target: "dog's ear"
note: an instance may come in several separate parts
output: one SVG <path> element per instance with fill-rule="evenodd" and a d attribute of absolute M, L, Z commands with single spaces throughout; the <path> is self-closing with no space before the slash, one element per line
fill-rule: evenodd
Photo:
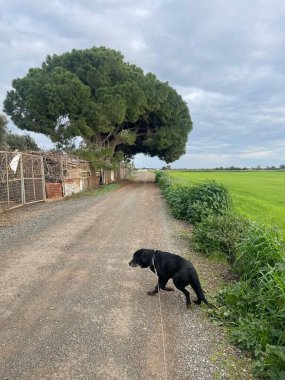
<path fill-rule="evenodd" d="M 153 256 L 155 252 L 154 250 L 146 249 L 140 249 L 134 253 L 134 257 L 137 263 L 143 268 L 149 267 L 151 265 L 151 261 Z"/>

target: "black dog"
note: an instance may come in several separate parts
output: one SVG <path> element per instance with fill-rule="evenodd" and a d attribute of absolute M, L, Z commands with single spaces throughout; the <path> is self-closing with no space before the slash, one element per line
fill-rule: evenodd
<path fill-rule="evenodd" d="M 134 253 L 133 258 L 128 264 L 132 267 L 140 266 L 142 268 L 150 267 L 153 272 L 157 274 L 158 278 L 158 283 L 153 291 L 148 292 L 149 295 L 155 295 L 160 289 L 169 291 L 174 290 L 165 286 L 171 277 L 176 288 L 183 292 L 186 298 L 186 304 L 187 308 L 190 308 L 191 304 L 189 292 L 184 288 L 188 285 L 191 285 L 198 298 L 194 302 L 200 305 L 202 301 L 208 305 L 208 301 L 206 299 L 200 283 L 198 275 L 194 267 L 191 262 L 178 255 L 157 250 L 145 249 L 140 249 Z"/>

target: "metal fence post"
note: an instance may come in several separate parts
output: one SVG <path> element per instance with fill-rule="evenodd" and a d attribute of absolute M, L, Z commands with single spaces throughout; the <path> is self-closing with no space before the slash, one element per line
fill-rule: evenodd
<path fill-rule="evenodd" d="M 6 168 L 6 172 L 7 186 L 7 197 L 8 209 L 9 207 L 10 201 L 10 197 L 9 182 L 9 173 L 8 162 L 7 153 L 5 153 Z"/>
<path fill-rule="evenodd" d="M 32 157 L 32 165 L 31 163 L 32 177 L 33 189 L 34 201 L 38 200 L 36 198 L 36 189 L 35 184 L 34 169 L 34 157 Z"/>
<path fill-rule="evenodd" d="M 46 201 L 46 197 L 45 182 L 44 164 L 43 156 L 41 156 L 41 166 L 42 182 L 43 196 L 43 200 Z"/>
<path fill-rule="evenodd" d="M 25 189 L 24 178 L 23 161 L 23 154 L 21 154 L 20 161 L 20 168 L 21 184 L 21 193 L 22 203 L 24 204 L 26 203 L 25 194 Z"/>

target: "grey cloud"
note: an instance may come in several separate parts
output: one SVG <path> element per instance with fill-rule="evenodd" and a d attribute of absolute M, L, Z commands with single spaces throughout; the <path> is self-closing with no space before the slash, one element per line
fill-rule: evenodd
<path fill-rule="evenodd" d="M 285 3 L 280 0 L 268 2 L 261 0 L 246 1 L 208 0 L 201 2 L 186 0 L 133 1 L 129 0 L 86 0 L 79 2 L 72 0 L 52 0 L 47 3 L 30 0 L 2 0 L 0 13 L 1 57 L 0 84 L 0 101 L 4 100 L 5 94 L 14 78 L 24 76 L 30 67 L 39 66 L 48 54 L 59 54 L 70 49 L 104 45 L 122 51 L 126 59 L 148 71 L 154 72 L 161 80 L 167 81 L 181 93 L 189 106 L 195 129 L 190 135 L 186 155 L 174 165 L 200 165 L 211 165 L 214 159 L 218 162 L 224 161 L 226 165 L 239 159 L 243 162 L 276 162 L 276 150 L 281 161 L 285 154 L 284 145 L 278 143 L 283 140 L 285 115 L 284 101 L 285 95 L 285 54 L 284 50 L 285 34 L 284 20 L 285 12 Z M 139 162 L 146 160 L 139 155 Z M 156 164 L 162 164 L 156 159 Z"/>

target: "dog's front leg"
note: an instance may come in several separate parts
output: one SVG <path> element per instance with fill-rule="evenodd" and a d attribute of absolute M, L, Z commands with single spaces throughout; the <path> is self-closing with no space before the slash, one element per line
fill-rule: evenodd
<path fill-rule="evenodd" d="M 158 278 L 158 282 L 154 290 L 152 291 L 147 292 L 147 294 L 152 296 L 156 294 L 157 294 L 160 289 L 164 289 L 167 282 L 168 281 L 163 278 L 159 277 Z"/>
<path fill-rule="evenodd" d="M 158 293 L 159 285 L 160 284 L 157 284 L 154 290 L 146 292 L 148 293 L 146 294 L 153 296 Z"/>
<path fill-rule="evenodd" d="M 153 295 L 157 294 L 160 289 L 168 291 L 170 291 L 175 290 L 166 286 L 168 279 L 160 277 L 158 278 L 158 282 L 154 290 L 152 291 L 150 291 L 146 294 Z"/>

